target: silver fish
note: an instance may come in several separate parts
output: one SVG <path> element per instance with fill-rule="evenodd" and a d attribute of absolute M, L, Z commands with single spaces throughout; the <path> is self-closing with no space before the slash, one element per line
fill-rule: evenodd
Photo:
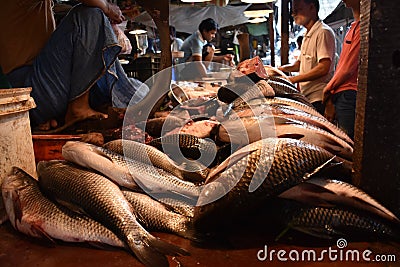
<path fill-rule="evenodd" d="M 400 221 L 395 215 L 376 200 L 362 190 L 346 182 L 334 179 L 314 178 L 307 181 L 307 183 L 314 184 L 322 187 L 338 195 L 348 198 L 353 199 L 366 204 L 377 210 L 381 211 L 386 219 L 392 220 L 400 224 Z"/>
<path fill-rule="evenodd" d="M 190 182 L 182 180 L 168 172 L 154 166 L 128 158 L 104 148 L 81 142 L 69 141 L 63 146 L 62 153 L 64 158 L 79 165 L 97 170 L 120 185 L 132 189 L 138 189 L 138 185 L 144 190 L 149 193 L 153 193 L 168 192 L 185 196 L 189 198 L 197 199 L 200 189 L 194 184 Z M 119 171 L 114 173 L 114 170 Z M 109 166 L 110 169 L 105 168 Z"/>
<path fill-rule="evenodd" d="M 30 236 L 50 240 L 57 239 L 69 242 L 87 242 L 91 244 L 98 245 L 105 244 L 117 247 L 125 247 L 124 243 L 111 231 L 96 221 L 84 215 L 76 213 L 58 204 L 51 201 L 43 195 L 39 188 L 38 183 L 35 179 L 21 169 L 14 167 L 12 175 L 6 177 L 3 182 L 1 190 L 6 207 L 12 226 L 18 231 Z"/>
<path fill-rule="evenodd" d="M 149 196 L 141 193 L 126 190 L 122 190 L 125 197 L 131 204 L 135 211 L 138 215 L 145 228 L 149 230 L 170 232 L 189 239 L 197 241 L 196 233 L 194 229 L 192 219 L 172 211 L 172 209 Z"/>
<path fill-rule="evenodd" d="M 359 237 L 365 240 L 382 240 L 382 239 L 399 241 L 400 235 L 400 228 L 383 219 L 362 211 L 340 206 L 330 207 L 322 207 L 307 205 L 293 201 L 292 200 L 279 209 L 282 211 L 281 219 L 287 224 L 289 228 L 320 238 L 330 239 L 348 237 L 355 238 Z"/>
<path fill-rule="evenodd" d="M 246 144 L 254 142 L 267 137 L 277 137 L 299 139 L 319 146 L 338 156 L 351 161 L 352 159 L 353 148 L 348 143 L 334 135 L 326 131 L 303 122 L 278 116 L 262 116 L 260 117 L 247 117 L 236 120 L 231 120 L 223 123 L 219 130 L 218 139 L 224 142 L 229 142 L 237 144 Z"/>
<path fill-rule="evenodd" d="M 106 143 L 103 147 L 109 150 L 134 160 L 145 163 L 149 165 L 157 167 L 162 169 L 174 175 L 179 178 L 186 180 L 195 181 L 203 181 L 207 175 L 208 171 L 204 166 L 197 165 L 197 168 L 188 170 L 179 166 L 170 158 L 164 153 L 154 147 L 148 145 L 133 141 L 129 140 L 118 139 Z"/>
<path fill-rule="evenodd" d="M 117 185 L 108 179 L 101 175 L 75 166 L 70 163 L 59 161 L 51 161 L 47 162 L 39 162 L 38 166 L 39 182 L 40 188 L 50 195 L 57 199 L 82 208 L 84 212 L 116 234 L 125 243 L 141 262 L 148 266 L 168 266 L 168 261 L 165 255 L 188 255 L 188 252 L 174 245 L 166 243 L 148 233 L 138 222 L 131 205 L 126 199 Z"/>
<path fill-rule="evenodd" d="M 244 211 L 269 198 L 278 195 L 289 188 L 308 179 L 315 173 L 328 164 L 336 162 L 335 157 L 327 151 L 317 146 L 302 141 L 285 138 L 266 138 L 251 144 L 237 151 L 219 166 L 219 170 L 213 170 L 210 174 L 202 191 L 195 209 L 195 216 L 196 226 L 200 226 L 216 220 L 215 216 L 234 215 Z"/>

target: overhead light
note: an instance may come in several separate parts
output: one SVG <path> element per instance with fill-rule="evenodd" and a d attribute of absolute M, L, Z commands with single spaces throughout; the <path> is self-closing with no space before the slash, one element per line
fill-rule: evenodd
<path fill-rule="evenodd" d="M 248 20 L 248 23 L 259 23 L 267 21 L 268 20 L 264 17 L 259 17 L 255 18 Z"/>
<path fill-rule="evenodd" d="M 128 32 L 130 33 L 128 34 L 138 35 L 147 33 L 147 31 L 145 30 L 140 29 L 136 29 Z"/>
<path fill-rule="evenodd" d="M 144 34 L 148 32 L 145 30 L 145 26 L 139 23 L 134 22 L 132 26 L 131 27 L 131 31 L 130 29 L 129 34 L 136 35 Z"/>
<path fill-rule="evenodd" d="M 244 11 L 244 14 L 246 17 L 255 18 L 267 16 L 271 13 L 273 13 L 273 11 L 271 10 L 251 10 L 247 11 Z"/>
<path fill-rule="evenodd" d="M 264 3 L 275 2 L 275 0 L 241 0 L 241 2 L 246 3 Z"/>
<path fill-rule="evenodd" d="M 247 17 L 249 17 L 253 18 L 269 16 L 270 13 L 273 13 L 273 10 L 271 6 L 267 4 L 253 4 L 244 11 L 244 15 Z"/>

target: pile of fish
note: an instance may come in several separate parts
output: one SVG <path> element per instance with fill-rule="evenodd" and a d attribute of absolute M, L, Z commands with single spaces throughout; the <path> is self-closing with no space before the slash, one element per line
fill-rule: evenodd
<path fill-rule="evenodd" d="M 16 167 L 13 173 L 4 179 L 1 189 L 8 217 L 14 228 L 21 232 L 34 237 L 72 242 L 85 242 L 99 246 L 120 247 L 132 252 L 145 266 L 168 266 L 167 256 L 185 256 L 190 254 L 184 249 L 156 238 L 148 231 L 162 231 L 172 233 L 196 242 L 206 242 L 210 236 L 239 216 L 245 218 L 256 210 L 268 213 L 272 202 L 280 213 L 279 221 L 291 229 L 322 238 L 351 237 L 356 233 L 373 239 L 400 240 L 400 221 L 395 215 L 367 194 L 349 183 L 352 166 L 353 141 L 340 129 L 320 115 L 290 82 L 281 77 L 274 77 L 264 74 L 250 80 L 239 75 L 235 81 L 220 88 L 217 96 L 203 101 L 191 101 L 198 107 L 195 119 L 188 112 L 188 103 L 179 104 L 167 117 L 150 119 L 140 124 L 152 137 L 147 143 L 124 139 L 111 140 L 102 147 L 82 142 L 66 142 L 62 152 L 65 160 L 42 161 L 37 165 L 38 181 Z M 205 113 L 209 104 L 213 106 L 214 114 Z"/>

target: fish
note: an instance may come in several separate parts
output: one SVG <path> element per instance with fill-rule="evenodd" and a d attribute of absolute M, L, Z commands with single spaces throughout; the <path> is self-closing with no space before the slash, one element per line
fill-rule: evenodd
<path fill-rule="evenodd" d="M 166 135 L 152 140 L 148 144 L 155 147 L 168 155 L 177 162 L 182 162 L 190 166 L 191 162 L 189 159 L 195 160 L 197 163 L 201 163 L 205 166 L 210 167 L 213 163 L 216 157 L 217 153 L 217 148 L 214 142 L 207 138 L 203 139 L 193 135 L 187 134 L 172 134 L 170 135 Z"/>
<path fill-rule="evenodd" d="M 100 172 L 121 186 L 134 190 L 143 190 L 150 194 L 162 192 L 181 195 L 189 199 L 196 200 L 201 190 L 192 182 L 182 180 L 170 173 L 150 164 L 144 163 L 134 159 L 130 159 L 107 149 L 90 144 L 77 141 L 69 141 L 63 146 L 62 151 L 63 157 L 67 160 L 81 166 L 93 169 Z M 119 184 L 121 174 L 112 172 L 115 168 L 125 174 L 129 183 L 124 180 Z M 104 165 L 107 160 L 107 165 L 116 165 L 110 169 L 105 169 Z"/>
<path fill-rule="evenodd" d="M 193 223 L 191 218 L 174 212 L 169 206 L 164 204 L 160 201 L 142 193 L 126 190 L 122 190 L 122 192 L 137 214 L 144 227 L 149 230 L 158 231 L 170 232 L 194 241 L 199 241 L 194 228 Z"/>
<path fill-rule="evenodd" d="M 230 116 L 227 120 L 235 120 L 239 118 L 258 116 L 271 116 L 282 117 L 297 121 L 300 121 L 322 129 L 329 132 L 346 141 L 349 145 L 354 146 L 354 141 L 341 129 L 323 117 L 316 116 L 295 108 L 287 106 L 276 104 L 271 105 L 262 105 L 258 106 L 237 111 Z M 220 121 L 222 125 L 225 121 Z"/>
<path fill-rule="evenodd" d="M 272 115 L 281 116 L 287 117 L 294 120 L 301 121 L 316 127 L 320 128 L 333 134 L 345 141 L 351 146 L 354 147 L 354 141 L 341 129 L 323 117 L 315 116 L 306 112 L 293 108 L 287 106 L 277 105 L 270 105 Z"/>
<path fill-rule="evenodd" d="M 10 221 L 13 227 L 18 231 L 32 237 L 44 239 L 54 243 L 55 239 L 70 242 L 86 242 L 97 247 L 105 245 L 116 247 L 125 248 L 125 244 L 112 232 L 107 228 L 101 224 L 85 215 L 76 213 L 63 206 L 50 200 L 41 192 L 37 181 L 23 170 L 13 166 L 12 174 L 6 177 L 3 182 L 1 189 L 3 198 Z"/>
<path fill-rule="evenodd" d="M 298 90 L 295 85 L 288 80 L 288 79 L 281 76 L 269 76 L 268 78 L 268 82 L 270 81 L 279 82 L 285 84 L 290 87 L 295 91 L 293 92 L 298 92 Z"/>
<path fill-rule="evenodd" d="M 275 96 L 278 97 L 287 98 L 292 99 L 312 108 L 313 108 L 312 104 L 310 102 L 304 95 L 297 91 L 297 89 L 291 86 L 281 82 L 276 81 L 268 80 L 268 84 L 272 87 L 275 92 Z"/>
<path fill-rule="evenodd" d="M 45 193 L 61 201 L 78 207 L 92 218 L 108 228 L 120 238 L 125 243 L 141 262 L 147 266 L 168 266 L 168 261 L 166 255 L 176 256 L 189 254 L 186 250 L 169 243 L 167 243 L 153 236 L 140 225 L 131 204 L 128 202 L 118 186 L 107 178 L 99 174 L 77 166 L 69 162 L 53 160 L 54 161 L 42 161 L 38 163 L 37 169 L 39 176 L 39 186 Z"/>
<path fill-rule="evenodd" d="M 301 110 L 315 116 L 323 118 L 325 117 L 321 114 L 314 108 L 292 99 L 280 97 L 275 97 L 273 98 L 265 98 L 263 101 L 264 104 L 274 105 L 275 104 L 286 106 L 300 110 Z M 255 104 L 258 105 L 261 103 L 251 103 L 252 102 L 248 103 L 251 105 Z"/>
<path fill-rule="evenodd" d="M 219 122 L 212 120 L 198 120 L 196 121 L 190 120 L 181 125 L 176 128 L 175 128 L 170 131 L 165 131 L 163 135 L 164 136 L 176 134 L 185 134 L 197 136 L 199 138 L 206 138 L 210 137 L 213 130 L 215 128 L 219 125 Z"/>
<path fill-rule="evenodd" d="M 400 220 L 389 210 L 380 203 L 365 192 L 359 188 L 347 182 L 335 179 L 323 178 L 314 178 L 307 181 L 305 183 L 317 185 L 335 194 L 344 198 L 350 199 L 357 203 L 361 203 L 367 206 L 363 209 L 370 211 L 391 221 L 398 223 L 400 223 Z M 361 207 L 358 204 L 357 207 Z"/>
<path fill-rule="evenodd" d="M 298 139 L 317 145 L 346 160 L 350 161 L 352 160 L 353 148 L 348 143 L 334 135 L 326 131 L 303 122 L 278 116 L 267 116 L 250 117 L 246 117 L 235 120 L 229 120 L 225 122 L 222 122 L 218 132 L 217 139 L 223 142 L 229 142 L 243 145 L 255 142 L 264 138 L 272 137 L 289 138 Z"/>
<path fill-rule="evenodd" d="M 74 162 L 79 165 L 88 168 L 93 169 L 101 173 L 119 185 L 131 189 L 140 189 L 139 185 L 135 181 L 135 179 L 131 171 L 124 164 L 118 164 L 119 160 L 123 160 L 122 156 L 118 154 L 110 152 L 109 155 L 104 153 L 105 149 L 102 150 L 101 147 L 87 143 L 78 141 L 67 141 L 62 148 L 62 154 L 63 158 L 69 161 Z"/>
<path fill-rule="evenodd" d="M 151 118 L 145 121 L 140 122 L 136 123 L 136 126 L 145 131 L 149 134 L 154 137 L 158 137 L 161 136 L 163 131 L 169 131 L 178 127 L 180 127 L 185 124 L 185 119 L 172 115 L 167 115 L 169 116 L 163 117 Z"/>
<path fill-rule="evenodd" d="M 192 165 L 193 168 L 189 170 L 177 165 L 175 162 L 164 153 L 154 147 L 142 143 L 129 140 L 118 139 L 106 143 L 102 146 L 104 148 L 134 160 L 148 164 L 162 169 L 168 172 L 181 179 L 191 181 L 204 181 L 208 173 L 208 169 L 204 166 L 199 164 L 196 166 Z"/>
<path fill-rule="evenodd" d="M 224 220 L 241 213 L 272 197 L 276 196 L 293 186 L 307 180 L 322 169 L 330 165 L 339 163 L 334 155 L 322 148 L 303 141 L 287 138 L 266 138 L 250 144 L 236 151 L 216 169 L 210 173 L 202 190 L 195 208 L 194 218 L 196 227 L 203 228 L 219 220 Z"/>
<path fill-rule="evenodd" d="M 323 207 L 310 205 L 288 200 L 280 209 L 282 213 L 281 217 L 282 223 L 287 224 L 288 228 L 316 237 L 325 239 L 342 238 L 349 238 L 353 239 L 358 237 L 364 240 L 392 240 L 399 241 L 400 233 L 400 229 L 398 225 L 394 225 L 390 222 L 380 217 L 375 216 L 362 210 L 352 209 L 348 207 L 337 206 L 331 207 Z"/>

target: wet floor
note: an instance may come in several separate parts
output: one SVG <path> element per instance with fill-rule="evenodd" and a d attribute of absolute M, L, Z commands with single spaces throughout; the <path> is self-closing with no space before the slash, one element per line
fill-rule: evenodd
<path fill-rule="evenodd" d="M 338 266 L 366 266 L 370 267 L 381 266 L 400 266 L 400 247 L 398 243 L 394 244 L 378 242 L 350 242 L 342 249 L 336 248 L 336 240 L 325 244 L 306 239 L 302 240 L 292 240 L 293 245 L 287 242 L 276 242 L 269 236 L 264 234 L 248 236 L 244 235 L 232 236 L 220 242 L 208 243 L 200 246 L 178 236 L 162 233 L 153 233 L 163 240 L 182 247 L 190 252 L 191 256 L 182 256 L 175 258 L 169 257 L 170 266 L 192 267 L 197 266 L 227 266 L 231 267 L 254 266 L 309 266 L 313 267 Z M 90 267 L 98 267 L 102 266 L 113 267 L 128 267 L 144 266 L 131 254 L 121 249 L 100 249 L 85 245 L 59 242 L 52 244 L 27 237 L 14 230 L 9 222 L 0 226 L 0 267 L 7 267 Z M 315 251 L 318 260 L 322 254 L 322 262 L 313 262 L 312 257 L 307 261 L 308 255 L 304 250 Z M 360 257 L 359 261 L 353 260 L 350 251 Z M 376 255 L 387 262 L 375 262 Z M 281 261 L 278 257 L 278 250 L 282 250 L 281 254 Z M 301 261 L 301 255 L 305 255 L 305 260 Z M 363 254 L 366 259 L 372 260 L 368 262 L 363 259 Z M 331 245 L 331 256 L 328 252 Z M 300 260 L 295 260 L 298 255 Z M 327 253 L 321 253 L 326 249 Z M 268 256 L 264 257 L 266 251 Z"/>

